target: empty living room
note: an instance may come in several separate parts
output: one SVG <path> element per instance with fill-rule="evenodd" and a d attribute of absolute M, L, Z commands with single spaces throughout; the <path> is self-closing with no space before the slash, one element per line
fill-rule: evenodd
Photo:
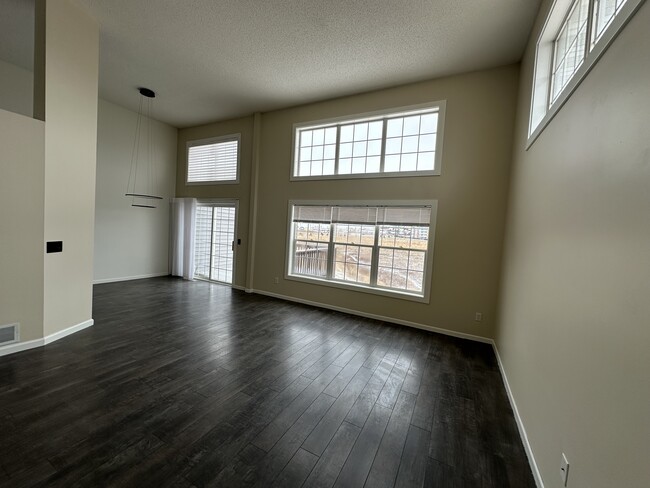
<path fill-rule="evenodd" d="M 648 488 L 650 484 L 650 135 L 650 7 L 645 0 L 329 1 L 0 0 L 0 487 L 217 487 Z"/>

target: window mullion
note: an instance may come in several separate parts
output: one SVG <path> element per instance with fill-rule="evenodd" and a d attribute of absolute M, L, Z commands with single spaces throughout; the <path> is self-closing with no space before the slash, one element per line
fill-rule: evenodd
<path fill-rule="evenodd" d="M 328 246 L 328 252 L 327 275 L 327 279 L 331 280 L 333 277 L 334 262 L 335 258 L 334 247 L 334 224 L 330 222 L 330 234 Z"/>
<path fill-rule="evenodd" d="M 589 4 L 588 8 L 586 26 L 586 33 L 584 58 L 583 62 L 586 62 L 587 57 L 590 52 L 593 45 L 592 33 L 593 31 L 595 19 L 595 0 L 589 0 Z"/>
<path fill-rule="evenodd" d="M 379 249 L 379 243 L 378 245 L 379 237 L 379 225 L 375 222 L 375 226 L 374 241 L 372 251 L 371 263 L 370 286 L 376 287 L 377 283 L 378 271 Z"/>
<path fill-rule="evenodd" d="M 385 154 L 387 134 L 387 128 L 388 118 L 383 118 L 382 131 L 381 153 L 380 160 L 380 173 L 384 173 L 385 158 Z"/>
<path fill-rule="evenodd" d="M 339 162 L 340 136 L 341 126 L 337 125 L 336 143 L 335 150 L 335 169 L 334 174 L 337 175 L 339 174 Z"/>
<path fill-rule="evenodd" d="M 213 248 L 214 226 L 214 207 L 211 207 L 210 212 L 211 229 L 210 230 L 210 238 L 209 253 L 210 257 L 209 270 L 208 275 L 210 280 L 212 280 L 213 258 Z"/>

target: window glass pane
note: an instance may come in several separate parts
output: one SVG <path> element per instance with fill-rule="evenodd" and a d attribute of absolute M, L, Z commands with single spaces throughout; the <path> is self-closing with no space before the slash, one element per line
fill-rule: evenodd
<path fill-rule="evenodd" d="M 368 139 L 382 139 L 383 122 L 384 121 L 377 121 L 369 123 Z"/>
<path fill-rule="evenodd" d="M 359 158 L 353 158 L 352 163 L 352 171 L 350 171 L 354 174 L 361 174 L 366 172 L 365 169 L 365 159 L 366 158 L 363 157 Z"/>
<path fill-rule="evenodd" d="M 402 153 L 414 153 L 418 151 L 418 140 L 419 140 L 418 136 L 412 136 L 410 137 L 404 137 L 402 144 Z"/>
<path fill-rule="evenodd" d="M 429 114 L 421 116 L 421 128 L 420 133 L 422 134 L 433 133 L 437 132 L 438 114 Z"/>
<path fill-rule="evenodd" d="M 403 154 L 401 158 L 401 162 L 400 171 L 404 172 L 413 171 L 417 170 L 417 154 L 412 153 L 410 154 Z"/>
<path fill-rule="evenodd" d="M 312 142 L 312 131 L 308 130 L 303 130 L 305 131 L 301 131 L 301 147 L 311 146 Z"/>
<path fill-rule="evenodd" d="M 332 158 L 332 160 L 328 160 L 324 161 L 323 166 L 323 174 L 326 175 L 331 175 L 335 174 L 335 162 Z"/>
<path fill-rule="evenodd" d="M 366 172 L 369 173 L 376 173 L 380 172 L 380 157 L 378 156 L 374 156 L 372 157 L 368 157 L 366 161 Z"/>
<path fill-rule="evenodd" d="M 386 140 L 386 153 L 387 155 L 394 154 L 399 154 L 401 151 L 401 143 L 402 139 L 400 138 L 390 138 Z"/>
<path fill-rule="evenodd" d="M 422 171 L 431 171 L 435 169 L 436 136 L 439 119 L 438 108 L 433 108 L 427 111 L 399 116 L 387 116 L 376 120 L 364 121 L 351 121 L 334 126 L 299 129 L 300 139 L 294 165 L 295 176 L 308 176 L 391 173 L 403 171 L 413 172 Z M 301 165 L 302 162 L 311 162 L 308 166 Z"/>
<path fill-rule="evenodd" d="M 385 158 L 384 172 L 395 172 L 399 171 L 400 160 L 400 156 L 398 155 L 387 155 Z"/>
<path fill-rule="evenodd" d="M 335 144 L 336 142 L 336 136 L 337 128 L 335 127 L 330 127 L 325 130 L 325 144 Z"/>
<path fill-rule="evenodd" d="M 353 126 L 351 125 L 343 125 L 345 126 L 341 126 L 340 133 L 340 142 L 348 142 L 353 140 L 354 130 Z"/>
<path fill-rule="evenodd" d="M 313 243 L 309 242 L 295 241 L 293 260 L 293 274 L 321 277 L 327 277 L 327 244 Z"/>
<path fill-rule="evenodd" d="M 405 117 L 404 120 L 403 135 L 407 136 L 410 135 L 415 135 L 419 133 L 419 129 L 420 115 L 415 116 Z"/>
<path fill-rule="evenodd" d="M 387 133 L 386 137 L 397 137 L 402 135 L 402 129 L 403 121 L 402 117 L 397 119 L 389 119 L 387 123 Z"/>
<path fill-rule="evenodd" d="M 355 124 L 354 129 L 354 140 L 357 141 L 363 141 L 367 140 L 368 130 L 368 123 L 362 123 L 360 124 Z"/>

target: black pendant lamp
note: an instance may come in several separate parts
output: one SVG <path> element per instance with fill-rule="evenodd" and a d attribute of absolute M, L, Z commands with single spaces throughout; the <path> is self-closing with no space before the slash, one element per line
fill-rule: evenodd
<path fill-rule="evenodd" d="M 156 182 L 153 131 L 153 126 L 151 116 L 152 102 L 156 95 L 153 90 L 142 87 L 138 89 L 141 96 L 140 100 L 131 160 L 131 167 L 125 196 L 130 197 L 132 207 L 156 208 L 155 202 L 164 198 L 155 194 L 154 187 Z"/>

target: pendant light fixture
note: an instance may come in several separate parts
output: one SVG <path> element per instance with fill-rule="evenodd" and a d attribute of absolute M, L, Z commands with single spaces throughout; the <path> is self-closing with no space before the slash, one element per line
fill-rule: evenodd
<path fill-rule="evenodd" d="M 152 102 L 156 95 L 153 90 L 142 87 L 138 89 L 141 96 L 140 100 L 131 160 L 131 167 L 125 196 L 130 197 L 132 207 L 156 208 L 155 202 L 164 198 L 155 194 L 154 187 L 156 182 L 154 145 L 153 138 L 153 125 L 151 117 Z"/>

